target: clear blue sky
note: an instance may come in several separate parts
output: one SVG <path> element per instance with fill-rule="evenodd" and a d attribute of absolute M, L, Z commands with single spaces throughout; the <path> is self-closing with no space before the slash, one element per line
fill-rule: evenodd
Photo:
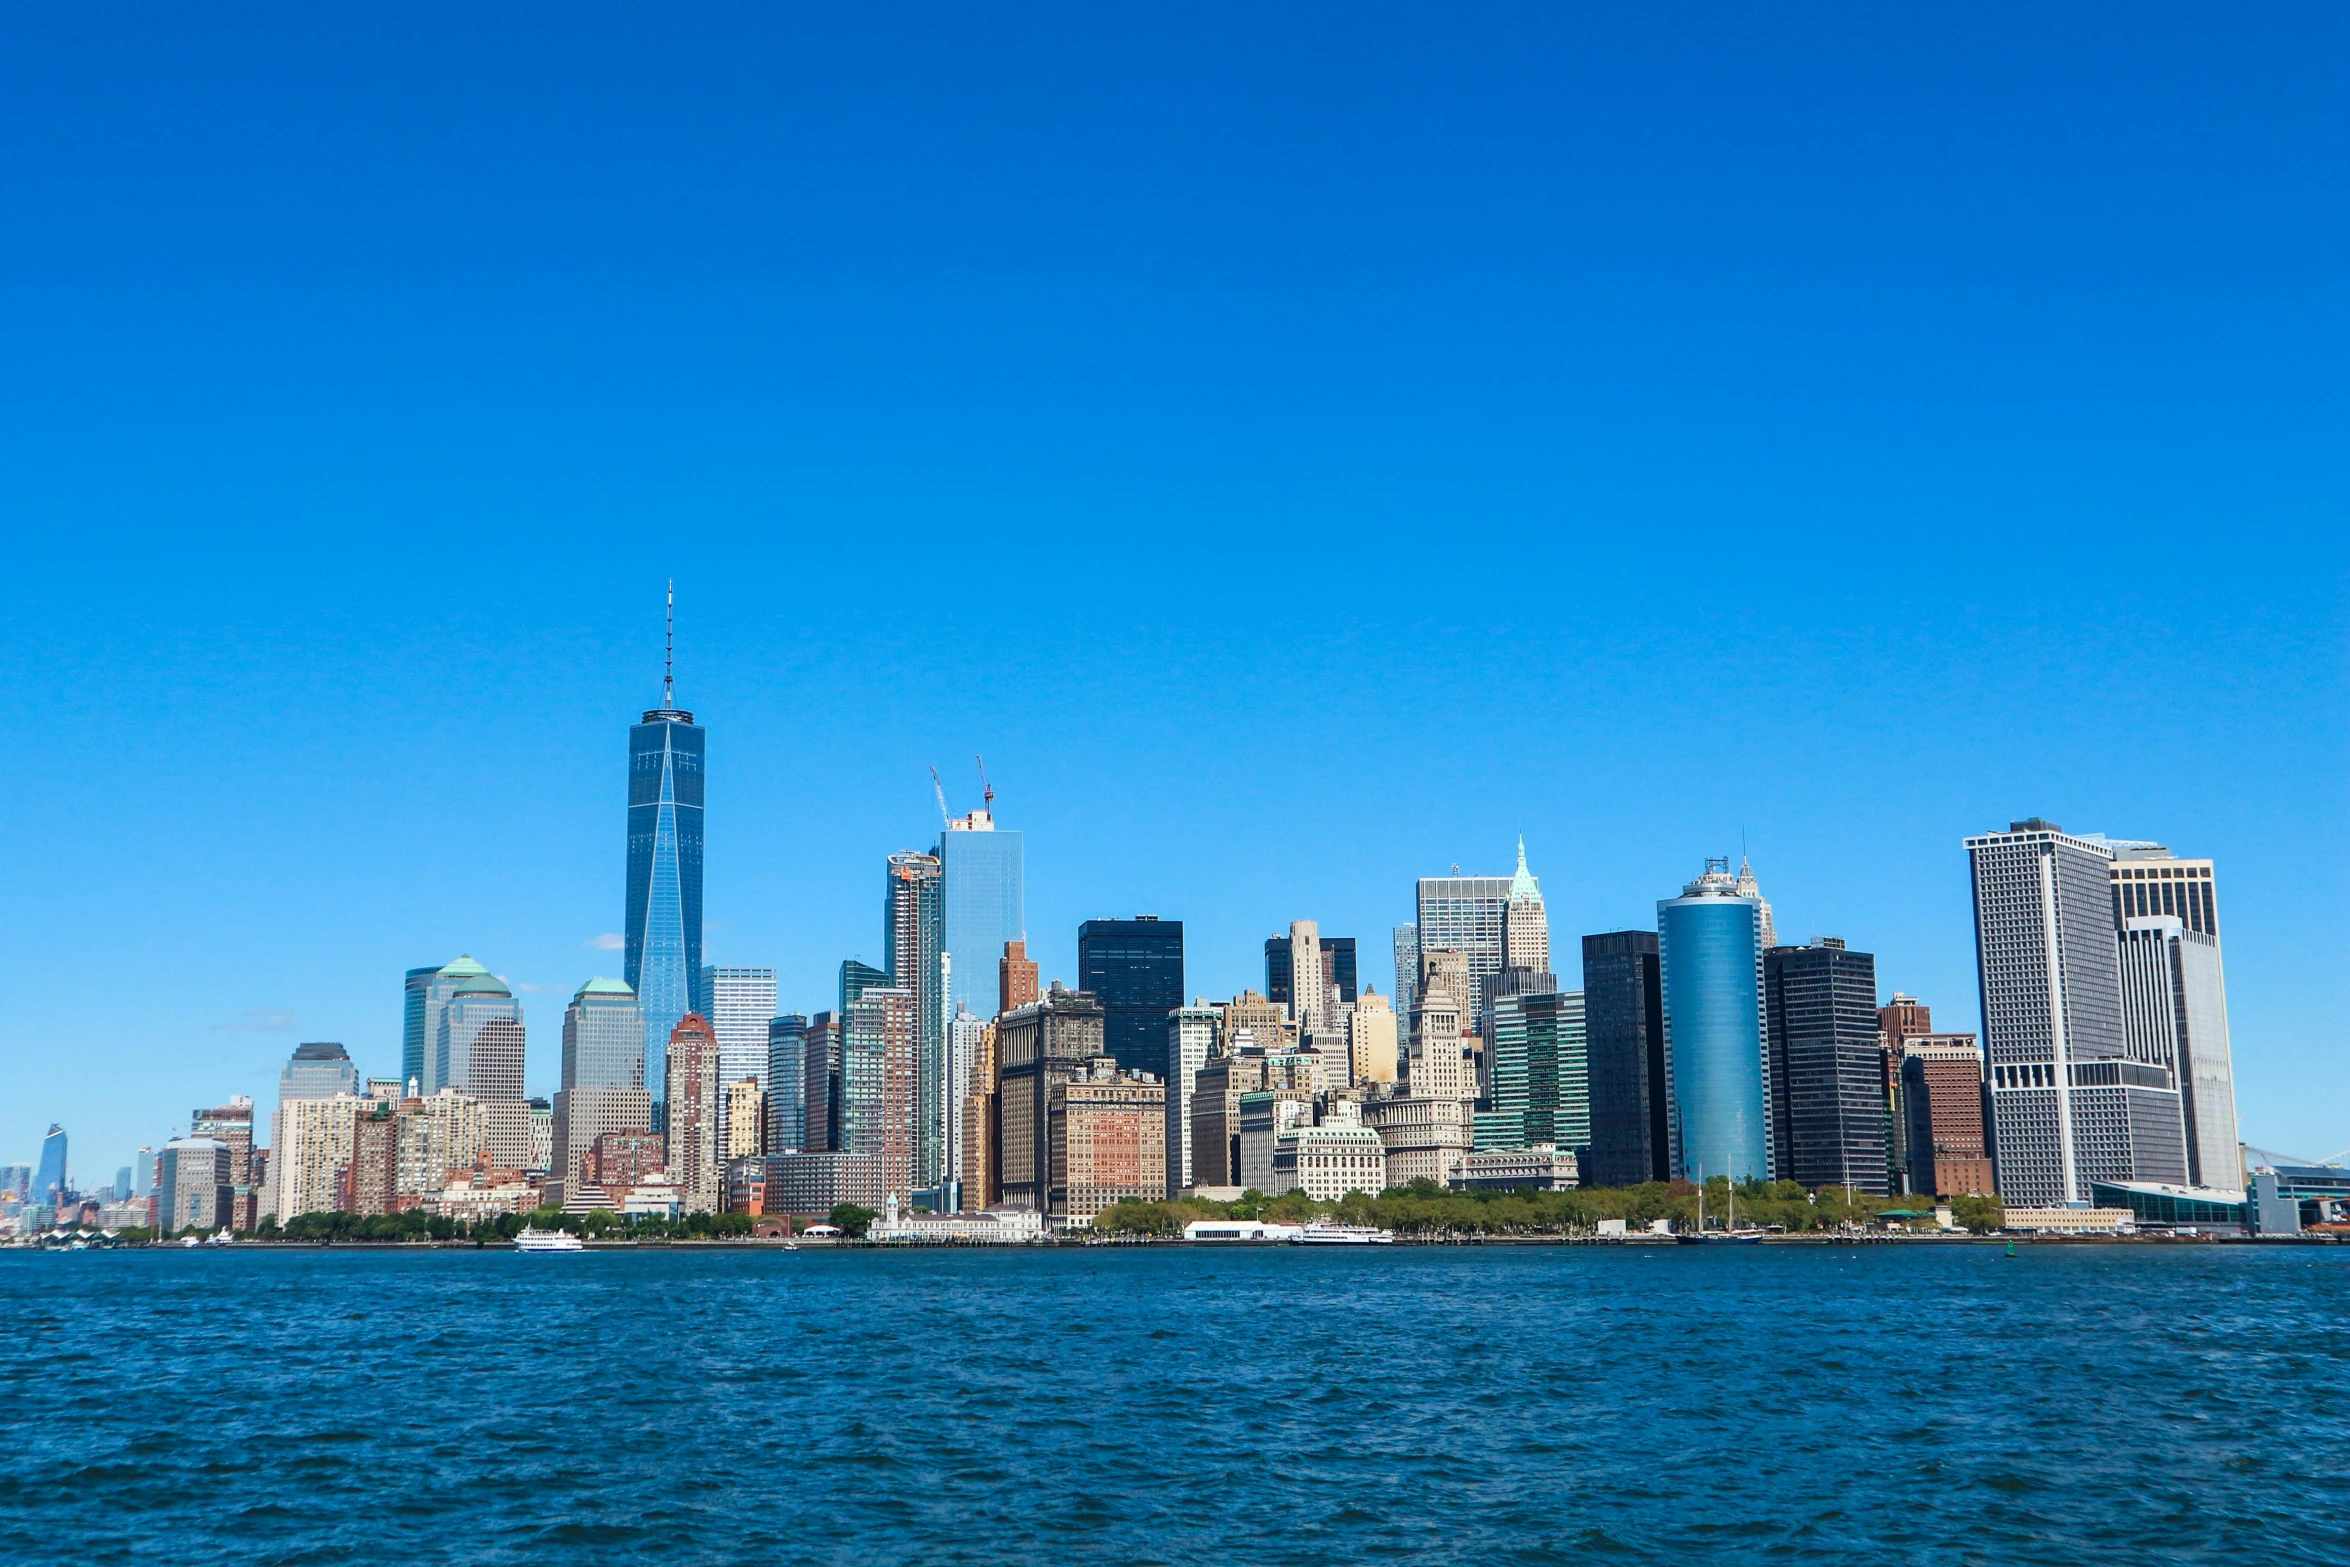
<path fill-rule="evenodd" d="M 780 968 L 787 1005 L 822 1006 L 842 955 L 878 958 L 882 856 L 935 834 L 928 764 L 968 809 L 980 751 L 1028 848 L 1029 933 L 1049 975 L 1069 976 L 1080 918 L 1145 911 L 1186 920 L 1193 991 L 1220 997 L 1258 976 L 1262 936 L 1301 916 L 1361 939 L 1376 979 L 1417 874 L 1504 870 L 1523 831 L 1564 953 L 1581 932 L 1632 926 L 1743 833 L 1788 935 L 1842 934 L 1951 1027 L 1976 1023 L 1964 835 L 2028 814 L 2217 857 L 2245 1136 L 2308 1156 L 2350 1145 L 2342 927 L 2350 400 L 2350 15 L 2338 7 L 1342 6 L 14 8 L 0 23 L 0 513 L 16 761 L 10 768 L 0 1159 L 30 1159 L 52 1118 L 95 1178 L 232 1092 L 266 1101 L 295 1041 L 342 1039 L 366 1071 L 396 1069 L 402 971 L 469 950 L 525 989 L 533 1089 L 554 1085 L 562 1005 L 622 924 L 624 728 L 658 693 L 662 581 L 679 580 L 682 700 L 710 726 L 709 955 Z"/>

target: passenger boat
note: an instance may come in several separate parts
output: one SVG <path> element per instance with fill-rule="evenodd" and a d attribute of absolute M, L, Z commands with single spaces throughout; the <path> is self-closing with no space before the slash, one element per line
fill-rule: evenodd
<path fill-rule="evenodd" d="M 522 1252 L 577 1252 L 584 1249 L 584 1243 L 577 1235 L 561 1230 L 540 1231 L 533 1227 L 527 1227 L 514 1238 L 515 1249 Z"/>
<path fill-rule="evenodd" d="M 1340 1245 L 1393 1244 L 1395 1239 L 1391 1231 L 1370 1226 L 1316 1222 L 1305 1225 L 1300 1232 L 1288 1238 L 1291 1244 L 1308 1245 Z"/>

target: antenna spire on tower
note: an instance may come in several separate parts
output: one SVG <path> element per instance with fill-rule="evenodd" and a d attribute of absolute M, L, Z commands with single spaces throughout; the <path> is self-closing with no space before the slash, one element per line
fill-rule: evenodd
<path fill-rule="evenodd" d="M 667 604 L 665 638 L 664 709 L 674 709 L 674 579 L 669 579 L 667 587 Z"/>

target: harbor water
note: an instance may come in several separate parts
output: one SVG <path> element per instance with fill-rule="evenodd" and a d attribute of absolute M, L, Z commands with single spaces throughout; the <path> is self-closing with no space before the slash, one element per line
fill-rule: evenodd
<path fill-rule="evenodd" d="M 1608 1562 L 2350 1562 L 2350 1249 L 2285 1246 L 1626 1247 L 923 1250 L 638 1249 L 532 1256 L 501 1250 L 225 1249 L 0 1255 L 0 1560 L 25 1563 Z"/>

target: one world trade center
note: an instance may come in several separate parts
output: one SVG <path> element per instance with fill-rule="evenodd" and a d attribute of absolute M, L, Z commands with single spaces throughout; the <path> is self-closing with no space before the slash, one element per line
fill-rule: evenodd
<path fill-rule="evenodd" d="M 645 712 L 630 732 L 625 979 L 637 994 L 644 1025 L 644 1086 L 658 1106 L 666 1099 L 666 1048 L 672 1029 L 691 1008 L 691 980 L 702 964 L 705 731 L 674 702 L 673 587 L 661 707 Z"/>

